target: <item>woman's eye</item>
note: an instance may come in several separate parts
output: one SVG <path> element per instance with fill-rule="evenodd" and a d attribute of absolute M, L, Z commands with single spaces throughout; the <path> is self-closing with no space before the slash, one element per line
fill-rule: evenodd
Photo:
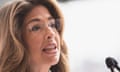
<path fill-rule="evenodd" d="M 56 25 L 54 24 L 49 25 L 53 28 L 56 28 Z"/>
<path fill-rule="evenodd" d="M 33 26 L 32 29 L 32 31 L 36 31 L 40 29 L 40 26 Z"/>

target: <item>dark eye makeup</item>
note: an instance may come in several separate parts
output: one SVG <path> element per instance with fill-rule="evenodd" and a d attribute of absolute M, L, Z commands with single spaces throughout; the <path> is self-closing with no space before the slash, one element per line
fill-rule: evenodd
<path fill-rule="evenodd" d="M 32 31 L 36 31 L 40 29 L 40 26 L 36 25 L 32 27 L 31 30 Z"/>
<path fill-rule="evenodd" d="M 55 20 L 55 28 L 58 30 L 60 30 L 60 21 L 59 20 Z"/>
<path fill-rule="evenodd" d="M 50 22 L 50 24 L 48 24 L 48 26 L 59 31 L 60 29 L 60 21 L 59 20 L 55 20 L 55 22 Z M 38 31 L 40 28 L 41 30 L 42 24 L 34 24 L 30 29 L 30 31 Z"/>

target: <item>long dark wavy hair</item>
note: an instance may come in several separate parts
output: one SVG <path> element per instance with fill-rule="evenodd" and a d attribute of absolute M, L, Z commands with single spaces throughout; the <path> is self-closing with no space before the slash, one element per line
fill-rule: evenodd
<path fill-rule="evenodd" d="M 38 5 L 42 5 L 46 7 L 54 18 L 56 19 L 56 23 L 57 22 L 60 24 L 58 28 L 57 26 L 57 30 L 60 36 L 61 44 L 61 50 L 59 63 L 51 67 L 51 71 L 54 72 L 69 72 L 68 55 L 67 48 L 65 43 L 63 39 L 64 19 L 60 9 L 58 5 L 55 1 L 56 0 L 15 0 L 17 1 L 12 1 L 6 4 L 0 8 L 0 72 L 31 72 L 30 69 L 30 65 L 28 63 L 28 51 L 24 44 L 21 34 L 22 34 L 22 27 L 26 14 L 31 11 L 34 7 Z"/>

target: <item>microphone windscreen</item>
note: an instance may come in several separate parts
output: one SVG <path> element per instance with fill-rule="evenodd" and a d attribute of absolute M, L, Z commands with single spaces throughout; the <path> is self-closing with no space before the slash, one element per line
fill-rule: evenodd
<path fill-rule="evenodd" d="M 110 57 L 108 57 L 108 59 L 107 57 L 105 61 L 108 68 L 112 68 L 116 67 L 118 63 L 117 62 L 114 58 Z"/>

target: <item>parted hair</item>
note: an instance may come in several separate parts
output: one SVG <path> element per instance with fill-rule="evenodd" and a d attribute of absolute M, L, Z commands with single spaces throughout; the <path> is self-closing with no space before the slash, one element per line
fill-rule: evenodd
<path fill-rule="evenodd" d="M 52 72 L 69 72 L 68 56 L 67 47 L 64 41 L 63 36 L 64 22 L 64 18 L 58 5 L 55 0 L 13 0 L 15 1 L 10 1 L 10 2 L 6 4 L 1 7 L 0 8 L 0 72 L 31 72 L 30 65 L 28 63 L 28 51 L 23 41 L 22 34 L 22 28 L 24 20 L 26 16 L 34 7 L 38 5 L 42 5 L 46 7 L 50 13 L 55 19 L 58 24 L 59 22 L 59 24 L 56 28 L 59 34 L 61 43 L 61 47 L 60 58 L 59 62 L 55 65 L 54 65 L 50 68 Z"/>

